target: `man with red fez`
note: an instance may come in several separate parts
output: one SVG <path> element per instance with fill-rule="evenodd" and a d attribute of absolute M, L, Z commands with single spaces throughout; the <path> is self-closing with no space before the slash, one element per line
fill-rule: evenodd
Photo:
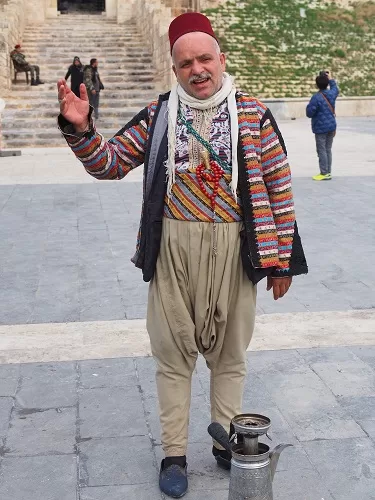
<path fill-rule="evenodd" d="M 203 355 L 211 372 L 211 421 L 218 421 L 229 431 L 231 418 L 241 412 L 243 386 L 246 370 L 246 351 L 252 336 L 255 316 L 256 284 L 265 277 L 276 301 L 287 293 L 294 275 L 307 273 L 307 267 L 295 219 L 290 172 L 284 142 L 272 115 L 263 103 L 236 88 L 232 77 L 225 72 L 225 55 L 221 52 L 208 18 L 198 13 L 186 13 L 172 20 L 169 32 L 173 70 L 178 80 L 171 90 L 145 108 L 107 142 L 96 130 L 85 87 L 81 85 L 81 99 L 74 95 L 63 80 L 58 83 L 60 109 L 59 126 L 69 145 L 88 173 L 98 179 L 121 179 L 139 165 L 144 164 L 144 187 L 142 215 L 136 253 L 132 260 L 143 272 L 144 281 L 150 281 L 147 320 L 147 327 L 156 364 L 162 440 L 165 457 L 161 464 L 159 482 L 162 492 L 174 498 L 183 497 L 188 487 L 186 457 L 192 375 L 199 352 Z M 220 466 L 230 468 L 230 455 L 214 442 L 213 455 Z"/>

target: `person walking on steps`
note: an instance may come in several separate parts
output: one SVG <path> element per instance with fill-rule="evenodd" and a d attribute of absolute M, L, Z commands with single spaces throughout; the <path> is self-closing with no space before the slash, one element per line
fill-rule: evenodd
<path fill-rule="evenodd" d="M 236 88 L 233 78 L 225 72 L 225 56 L 221 51 L 208 18 L 199 13 L 185 13 L 174 19 L 169 28 L 170 47 L 177 84 L 142 110 L 108 142 L 96 129 L 85 87 L 81 84 L 81 99 L 76 98 L 64 81 L 58 82 L 58 97 L 60 104 L 59 127 L 69 145 L 88 173 L 97 179 L 121 179 L 144 163 L 144 179 L 143 207 L 136 252 L 131 261 L 143 271 L 143 279 L 150 283 L 147 317 L 147 328 L 157 369 L 156 376 L 160 412 L 161 438 L 165 457 L 160 464 L 159 483 L 162 493 L 174 498 L 181 498 L 188 489 L 186 453 L 187 449 L 192 376 L 199 352 L 203 355 L 211 372 L 211 419 L 221 423 L 229 433 L 231 419 L 242 411 L 243 386 L 246 373 L 246 351 L 251 339 L 255 320 L 257 283 L 264 278 L 276 301 L 290 289 L 293 276 L 307 273 L 307 266 L 296 221 L 291 183 L 291 174 L 284 141 L 270 110 L 260 101 Z M 230 468 L 231 455 L 214 442 L 212 452 L 219 466 Z"/>
<path fill-rule="evenodd" d="M 23 71 L 30 71 L 31 77 L 31 86 L 36 86 L 44 83 L 45 82 L 40 80 L 40 69 L 38 65 L 33 65 L 29 64 L 26 60 L 26 56 L 21 52 L 21 45 L 17 44 L 14 48 L 14 50 L 9 54 L 15 66 L 15 68 L 19 67 Z"/>
<path fill-rule="evenodd" d="M 98 61 L 96 58 L 92 58 L 89 65 L 84 66 L 84 83 L 86 87 L 90 105 L 94 108 L 94 116 L 96 120 L 99 118 L 99 101 L 100 91 L 104 90 L 104 86 L 101 81 L 98 71 Z"/>
<path fill-rule="evenodd" d="M 316 144 L 316 148 L 319 160 L 320 174 L 313 176 L 314 181 L 332 180 L 331 168 L 332 166 L 332 147 L 337 127 L 335 109 L 336 100 L 339 94 L 339 90 L 335 80 L 330 77 L 329 71 L 322 71 L 316 78 L 316 85 L 320 91 L 313 95 L 306 109 L 306 116 L 312 119 L 312 130 L 315 135 Z"/>
<path fill-rule="evenodd" d="M 66 81 L 71 75 L 71 89 L 77 97 L 80 97 L 80 90 L 79 92 L 80 85 L 83 81 L 83 66 L 78 56 L 75 56 L 72 65 L 70 65 L 67 72 L 65 76 Z"/>

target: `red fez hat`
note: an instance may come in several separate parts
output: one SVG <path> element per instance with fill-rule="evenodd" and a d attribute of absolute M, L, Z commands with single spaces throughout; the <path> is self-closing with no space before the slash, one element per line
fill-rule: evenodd
<path fill-rule="evenodd" d="M 210 22 L 208 18 L 204 15 L 200 13 L 194 12 L 191 12 L 182 14 L 174 19 L 171 23 L 169 27 L 169 36 L 171 53 L 174 44 L 180 37 L 188 33 L 195 32 L 201 32 L 206 33 L 216 39 L 216 36 L 213 30 Z"/>
<path fill-rule="evenodd" d="M 15 44 L 15 49 L 18 49 L 22 47 L 20 46 L 22 45 L 18 44 L 16 46 Z"/>

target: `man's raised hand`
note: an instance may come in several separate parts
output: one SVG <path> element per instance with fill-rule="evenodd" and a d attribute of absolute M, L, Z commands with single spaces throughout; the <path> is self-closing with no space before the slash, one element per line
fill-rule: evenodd
<path fill-rule="evenodd" d="M 89 105 L 89 101 L 85 84 L 80 84 L 80 99 L 75 95 L 67 85 L 66 80 L 59 80 L 57 84 L 58 90 L 58 99 L 60 106 L 60 112 L 64 117 L 67 120 L 75 127 L 76 132 L 82 132 L 86 130 L 88 126 Z"/>

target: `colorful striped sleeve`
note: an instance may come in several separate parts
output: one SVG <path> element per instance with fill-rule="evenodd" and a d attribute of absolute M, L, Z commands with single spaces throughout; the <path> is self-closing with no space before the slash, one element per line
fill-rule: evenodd
<path fill-rule="evenodd" d="M 284 141 L 279 130 L 275 120 L 270 111 L 267 109 L 261 121 L 261 158 L 263 177 L 269 196 L 271 208 L 276 226 L 278 237 L 278 249 L 280 265 L 275 274 L 277 276 L 281 276 L 288 273 L 292 250 L 295 226 L 295 216 L 293 196 L 291 182 L 291 173 Z"/>
<path fill-rule="evenodd" d="M 111 180 L 116 179 L 121 179 L 137 166 L 143 164 L 147 147 L 148 133 L 152 118 L 156 108 L 156 103 L 152 103 L 139 113 L 111 139 L 106 141 L 103 136 L 96 131 L 95 127 L 92 123 L 89 132 L 80 137 L 77 134 L 69 133 L 69 125 L 64 127 L 64 119 L 59 116 L 59 121 L 60 129 L 76 157 L 80 160 L 88 173 L 99 180 L 107 179 Z"/>

